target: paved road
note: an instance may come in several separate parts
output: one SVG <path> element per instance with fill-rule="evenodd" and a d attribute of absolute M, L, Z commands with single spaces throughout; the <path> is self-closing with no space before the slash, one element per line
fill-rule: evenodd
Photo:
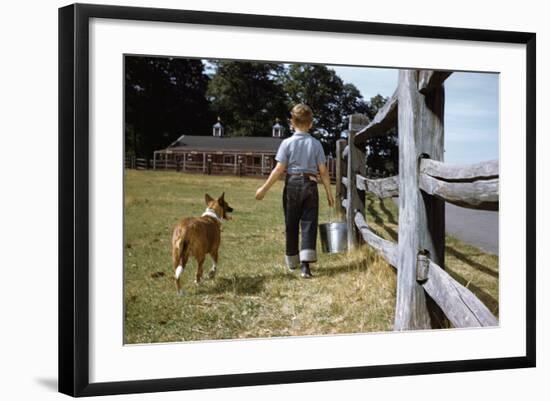
<path fill-rule="evenodd" d="M 446 204 L 446 232 L 465 242 L 476 246 L 489 253 L 498 254 L 499 226 L 498 212 L 484 211 L 463 208 L 447 203 Z M 398 197 L 393 199 L 398 205 Z"/>
<path fill-rule="evenodd" d="M 482 211 L 463 208 L 446 203 L 446 231 L 450 234 L 465 242 L 476 246 L 487 252 L 498 254 L 498 243 L 499 225 L 498 212 Z"/>

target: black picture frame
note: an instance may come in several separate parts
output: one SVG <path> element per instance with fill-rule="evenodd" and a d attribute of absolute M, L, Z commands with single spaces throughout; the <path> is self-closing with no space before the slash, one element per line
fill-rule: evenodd
<path fill-rule="evenodd" d="M 258 385 L 410 375 L 534 367 L 536 362 L 535 277 L 536 259 L 535 149 L 536 93 L 536 33 L 424 26 L 257 15 L 165 9 L 77 4 L 59 8 L 59 391 L 72 396 L 87 396 Z M 515 357 L 390 365 L 270 372 L 115 382 L 90 383 L 89 378 L 89 193 L 89 99 L 89 22 L 91 18 L 150 21 L 329 32 L 522 44 L 526 46 L 526 133 L 527 166 L 526 219 L 526 355 Z"/>

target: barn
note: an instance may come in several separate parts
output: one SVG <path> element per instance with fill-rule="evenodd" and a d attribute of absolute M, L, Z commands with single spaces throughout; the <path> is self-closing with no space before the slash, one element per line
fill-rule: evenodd
<path fill-rule="evenodd" d="M 164 169 L 166 164 L 180 171 L 210 174 L 263 175 L 269 174 L 275 164 L 273 159 L 283 138 L 261 137 L 224 137 L 184 135 L 166 148 L 154 152 L 153 169 Z"/>
<path fill-rule="evenodd" d="M 173 169 L 184 172 L 221 175 L 222 174 L 245 176 L 268 176 L 276 164 L 275 156 L 280 144 L 285 137 L 283 128 L 278 121 L 273 125 L 271 137 L 249 137 L 225 135 L 224 128 L 219 120 L 213 127 L 212 135 L 183 135 L 167 147 L 154 152 L 152 164 L 153 169 Z M 329 170 L 333 175 L 335 163 L 333 159 L 329 157 Z"/>

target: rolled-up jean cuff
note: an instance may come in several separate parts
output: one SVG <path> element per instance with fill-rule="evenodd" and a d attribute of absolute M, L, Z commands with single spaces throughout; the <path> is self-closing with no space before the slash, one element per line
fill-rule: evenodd
<path fill-rule="evenodd" d="M 287 267 L 291 268 L 295 268 L 299 266 L 300 262 L 300 258 L 299 255 L 285 255 L 285 260 Z"/>
<path fill-rule="evenodd" d="M 316 262 L 317 260 L 316 251 L 313 249 L 304 249 L 300 251 L 300 256 L 299 258 L 301 262 Z"/>

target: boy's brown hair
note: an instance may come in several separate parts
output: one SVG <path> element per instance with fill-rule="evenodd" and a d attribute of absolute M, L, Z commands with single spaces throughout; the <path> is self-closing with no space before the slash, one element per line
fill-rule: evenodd
<path fill-rule="evenodd" d="M 299 128 L 309 128 L 309 126 L 313 121 L 313 114 L 311 109 L 308 105 L 304 104 L 296 104 L 291 111 L 291 121 L 293 126 Z"/>

